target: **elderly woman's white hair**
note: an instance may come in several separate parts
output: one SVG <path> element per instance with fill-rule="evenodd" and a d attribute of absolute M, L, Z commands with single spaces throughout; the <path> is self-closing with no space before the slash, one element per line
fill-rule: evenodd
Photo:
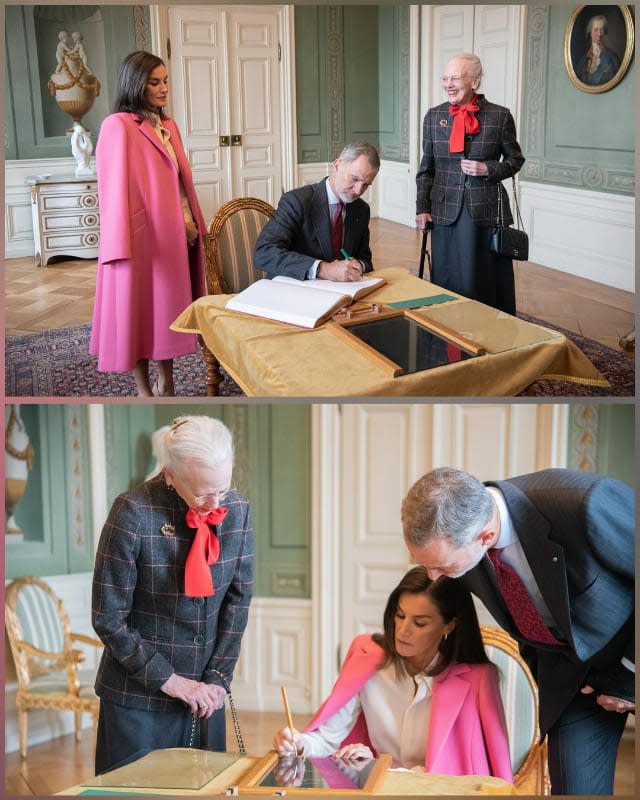
<path fill-rule="evenodd" d="M 483 70 L 481 61 L 478 56 L 472 53 L 463 52 L 453 57 L 453 58 L 462 60 L 468 63 L 468 73 L 471 78 L 481 79 L 483 75 Z"/>
<path fill-rule="evenodd" d="M 164 438 L 163 465 L 173 472 L 183 473 L 193 461 L 197 462 L 209 468 L 214 468 L 228 460 L 233 460 L 233 442 L 231 432 L 220 420 L 205 415 L 193 415 L 191 416 L 181 416 L 174 419 Z"/>

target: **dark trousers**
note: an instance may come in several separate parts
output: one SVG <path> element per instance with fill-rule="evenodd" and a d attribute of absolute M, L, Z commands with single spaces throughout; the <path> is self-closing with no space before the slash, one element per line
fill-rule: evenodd
<path fill-rule="evenodd" d="M 197 719 L 194 727 L 192 714 L 188 708 L 165 711 L 151 711 L 134 709 L 101 700 L 98 724 L 95 763 L 96 775 L 125 765 L 140 758 L 153 750 L 166 748 L 200 746 L 201 719 Z M 205 749 L 221 752 L 226 751 L 225 712 L 223 708 L 215 712 L 208 721 L 203 722 L 203 739 L 207 740 Z"/>
<path fill-rule="evenodd" d="M 598 795 L 612 795 L 617 752 L 627 715 L 606 711 L 596 704 L 595 695 L 578 694 L 548 734 L 549 750 L 549 766 L 552 790 L 552 794 L 593 796 Z"/>
<path fill-rule="evenodd" d="M 464 204 L 458 218 L 452 225 L 434 225 L 432 242 L 432 281 L 439 286 L 514 315 L 516 311 L 515 286 L 512 260 L 489 252 L 490 227 L 475 225 Z"/>

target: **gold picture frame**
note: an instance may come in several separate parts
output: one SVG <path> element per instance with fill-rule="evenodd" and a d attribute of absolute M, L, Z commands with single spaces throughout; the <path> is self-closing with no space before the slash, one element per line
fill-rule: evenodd
<path fill-rule="evenodd" d="M 369 796 L 375 794 L 379 789 L 384 776 L 392 764 L 392 757 L 387 754 L 380 754 L 374 759 L 374 763 L 361 787 L 351 789 L 342 787 L 338 788 L 291 786 L 282 786 L 279 792 L 277 786 L 262 784 L 266 778 L 272 775 L 279 761 L 279 754 L 272 749 L 264 756 L 239 780 L 233 792 L 242 795 L 288 795 L 313 797 L 350 796 Z M 331 759 L 307 759 L 311 761 L 323 762 Z"/>
<path fill-rule="evenodd" d="M 633 57 L 634 47 L 634 21 L 630 8 L 625 5 L 585 5 L 576 7 L 568 20 L 564 37 L 564 60 L 568 75 L 572 83 L 580 90 L 589 93 L 602 93 L 610 90 L 620 83 L 627 71 Z"/>

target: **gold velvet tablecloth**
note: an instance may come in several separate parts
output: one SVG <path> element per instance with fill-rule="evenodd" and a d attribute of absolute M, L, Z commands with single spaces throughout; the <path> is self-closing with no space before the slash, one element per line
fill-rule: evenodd
<path fill-rule="evenodd" d="M 226 310 L 227 295 L 210 295 L 193 302 L 171 326 L 173 330 L 201 334 L 207 346 L 238 385 L 249 396 L 327 397 L 358 396 L 514 396 L 538 379 L 558 379 L 602 387 L 610 385 L 575 344 L 557 331 L 522 321 L 477 302 L 456 295 L 454 300 L 418 309 L 418 313 L 441 323 L 483 346 L 487 354 L 456 363 L 394 378 L 378 363 L 326 325 L 310 330 Z M 386 303 L 441 294 L 442 288 L 418 278 L 403 268 L 387 268 L 370 274 L 385 279 L 388 283 L 367 297 L 369 302 Z"/>
<path fill-rule="evenodd" d="M 208 762 L 214 763 L 219 755 L 200 750 L 176 748 L 153 751 L 137 761 L 59 793 L 61 795 L 95 795 L 118 794 L 162 795 L 188 797 L 225 795 L 227 789 L 238 784 L 249 770 L 259 760 L 255 757 L 243 756 L 209 780 L 206 775 L 217 770 L 208 769 Z M 482 776 L 451 776 L 426 773 L 417 767 L 412 770 L 389 770 L 384 776 L 375 794 L 382 796 L 401 796 L 420 795 L 424 796 L 517 794 L 514 786 L 498 778 Z M 324 790 L 321 794 L 340 797 L 340 790 Z M 314 789 L 308 789 L 308 797 L 314 797 Z M 241 790 L 241 795 L 248 794 L 251 790 Z"/>

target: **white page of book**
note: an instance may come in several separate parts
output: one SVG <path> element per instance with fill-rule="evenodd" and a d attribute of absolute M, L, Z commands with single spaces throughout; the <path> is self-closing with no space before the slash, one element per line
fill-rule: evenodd
<path fill-rule="evenodd" d="M 380 278 L 370 278 L 357 281 L 344 282 L 322 279 L 306 280 L 302 281 L 298 279 L 285 276 L 276 276 L 273 281 L 301 286 L 306 288 L 338 293 L 342 295 L 346 294 L 353 298 L 359 295 L 362 291 L 371 290 L 375 287 L 385 283 L 384 279 Z"/>
<path fill-rule="evenodd" d="M 292 282 L 260 279 L 226 302 L 227 309 L 246 313 L 310 328 L 314 327 L 328 317 L 337 309 L 349 303 L 351 299 L 349 295 L 306 290 L 295 278 Z"/>

